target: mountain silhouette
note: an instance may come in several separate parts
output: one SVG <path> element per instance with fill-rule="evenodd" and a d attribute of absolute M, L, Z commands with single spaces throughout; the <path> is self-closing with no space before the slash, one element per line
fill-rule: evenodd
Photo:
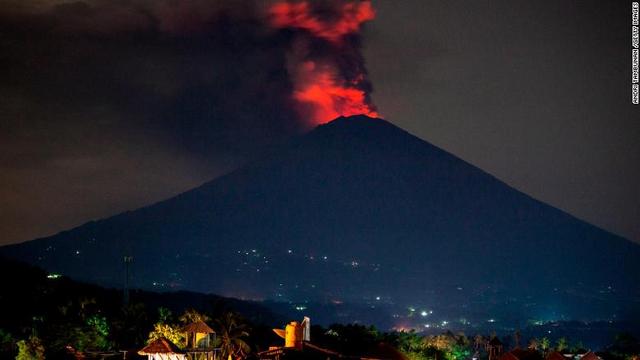
<path fill-rule="evenodd" d="M 266 154 L 242 168 L 168 200 L 41 239 L 0 248 L 1 253 L 80 280 L 115 286 L 124 284 L 123 256 L 132 256 L 132 286 L 157 289 L 185 289 L 237 297 L 299 303 L 309 302 L 378 304 L 404 309 L 414 306 L 448 309 L 449 313 L 485 314 L 493 309 L 511 309 L 515 317 L 530 318 L 545 316 L 580 318 L 637 317 L 640 277 L 636 262 L 640 259 L 640 246 L 584 222 L 512 188 L 491 175 L 381 119 L 355 116 L 334 120 Z"/>

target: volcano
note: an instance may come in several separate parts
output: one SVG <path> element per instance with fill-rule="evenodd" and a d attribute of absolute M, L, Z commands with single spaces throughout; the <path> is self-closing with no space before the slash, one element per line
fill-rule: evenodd
<path fill-rule="evenodd" d="M 406 309 L 401 316 L 420 318 L 420 309 L 445 309 L 446 313 L 481 319 L 498 309 L 523 319 L 556 318 L 585 319 L 636 318 L 640 295 L 639 246 L 523 194 L 485 172 L 383 120 L 354 115 L 322 125 L 237 170 L 170 199 L 140 209 L 89 223 L 53 236 L 1 248 L 0 253 L 76 279 L 120 287 L 124 282 L 124 256 L 129 256 L 132 286 L 164 290 L 185 289 L 250 299 L 266 299 L 291 304 L 320 303 L 335 304 L 346 303 L 363 304 L 370 308 Z"/>

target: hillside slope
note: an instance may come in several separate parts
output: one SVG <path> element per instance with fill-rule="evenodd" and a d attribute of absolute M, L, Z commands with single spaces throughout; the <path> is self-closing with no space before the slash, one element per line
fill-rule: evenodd
<path fill-rule="evenodd" d="M 166 201 L 95 222 L 47 238 L 2 248 L 0 252 L 76 278 L 111 285 L 123 283 L 123 254 L 134 256 L 132 268 L 135 286 L 162 289 L 182 288 L 244 298 L 292 301 L 349 302 L 452 308 L 480 315 L 509 304 L 516 317 L 532 318 L 546 312 L 571 318 L 633 316 L 638 304 L 640 275 L 636 267 L 640 246 L 590 225 L 515 190 L 481 170 L 383 120 L 358 116 L 338 119 L 320 127 L 240 169 Z"/>

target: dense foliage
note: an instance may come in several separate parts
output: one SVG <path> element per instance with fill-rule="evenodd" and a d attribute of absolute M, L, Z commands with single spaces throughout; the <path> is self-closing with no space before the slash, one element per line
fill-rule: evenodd
<path fill-rule="evenodd" d="M 84 353 L 121 350 L 138 351 L 151 337 L 164 336 L 182 346 L 178 330 L 186 323 L 196 320 L 203 320 L 213 324 L 212 319 L 218 319 L 230 312 L 235 313 L 240 312 L 250 321 L 277 323 L 286 321 L 276 317 L 268 310 L 257 304 L 210 295 L 185 292 L 163 293 L 131 291 L 129 304 L 124 304 L 122 290 L 108 289 L 76 282 L 64 277 L 53 276 L 33 267 L 5 259 L 0 259 L 0 273 L 3 277 L 3 286 L 0 292 L 0 358 L 15 358 L 19 353 L 22 359 L 47 357 L 60 358 L 78 352 Z M 236 319 L 236 323 L 244 323 Z"/>
<path fill-rule="evenodd" d="M 9 261 L 1 261 L 0 271 L 5 277 L 3 290 L 0 294 L 0 358 L 15 358 L 21 360 L 61 358 L 65 356 L 122 350 L 136 351 L 149 342 L 160 337 L 167 338 L 179 347 L 186 346 L 185 335 L 181 330 L 186 324 L 200 320 L 209 324 L 216 332 L 215 346 L 219 348 L 222 358 L 249 358 L 273 345 L 279 345 L 283 342 L 271 330 L 272 325 L 286 323 L 287 319 L 277 318 L 259 305 L 231 300 L 209 295 L 189 293 L 157 293 L 138 291 L 131 292 L 129 304 L 123 301 L 122 292 L 79 283 L 63 277 L 51 276 L 37 269 Z M 397 332 L 382 332 L 373 327 L 352 324 L 346 325 L 335 324 L 327 328 L 312 326 L 313 344 L 347 355 L 365 356 L 392 352 L 411 360 L 459 360 L 473 358 L 486 359 L 485 346 L 492 336 L 477 335 L 472 338 L 461 333 L 444 332 L 436 335 L 425 335 L 413 331 Z M 583 354 L 586 350 L 582 344 L 563 337 L 552 340 L 546 337 L 522 341 L 520 331 L 513 333 L 514 345 L 537 353 L 540 359 L 552 350 Z M 620 334 L 600 355 L 607 360 L 629 360 L 640 353 L 640 342 L 630 334 Z"/>

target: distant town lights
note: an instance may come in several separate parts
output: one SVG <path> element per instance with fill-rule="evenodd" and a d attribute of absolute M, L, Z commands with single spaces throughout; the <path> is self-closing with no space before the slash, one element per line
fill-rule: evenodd
<path fill-rule="evenodd" d="M 428 312 L 423 310 L 420 314 L 421 316 L 425 317 L 429 314 Z"/>

